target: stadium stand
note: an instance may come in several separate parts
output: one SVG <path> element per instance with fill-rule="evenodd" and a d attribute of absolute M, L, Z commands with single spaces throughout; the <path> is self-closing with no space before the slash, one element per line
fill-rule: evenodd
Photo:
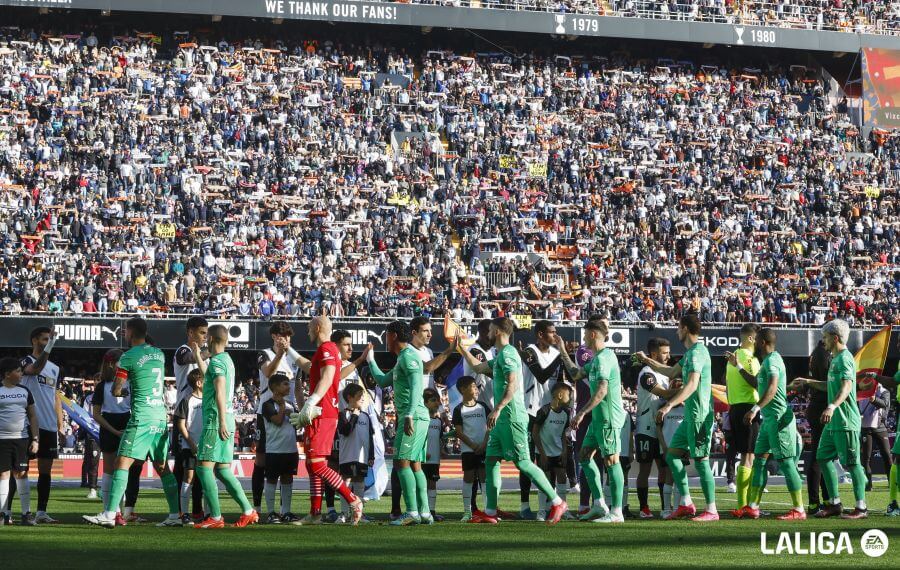
<path fill-rule="evenodd" d="M 617 320 L 670 321 L 695 310 L 708 322 L 769 321 L 817 324 L 837 315 L 857 324 L 900 321 L 900 212 L 896 198 L 900 172 L 900 137 L 876 130 L 866 139 L 848 119 L 848 105 L 814 67 L 701 53 L 678 60 L 611 50 L 595 56 L 580 55 L 555 44 L 520 55 L 504 49 L 485 53 L 418 45 L 354 44 L 337 35 L 267 40 L 180 32 L 120 34 L 5 28 L 0 35 L 0 190 L 2 257 L 0 292 L 3 313 L 103 314 L 199 312 L 263 317 L 311 315 L 322 308 L 335 316 L 452 315 L 460 321 L 490 315 L 502 308 L 553 320 L 575 320 L 598 312 Z M 875 14 L 887 3 L 864 3 Z M 846 2 L 829 13 L 853 11 Z"/>

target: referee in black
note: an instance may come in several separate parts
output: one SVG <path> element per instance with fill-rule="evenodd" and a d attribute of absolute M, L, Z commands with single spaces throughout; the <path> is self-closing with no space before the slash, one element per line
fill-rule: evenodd
<path fill-rule="evenodd" d="M 807 510 L 807 517 L 813 517 L 820 509 L 820 489 L 825 502 L 830 499 L 827 488 L 823 483 L 821 467 L 816 458 L 816 453 L 822 433 L 825 427 L 820 420 L 822 413 L 828 405 L 828 396 L 826 392 L 807 387 L 803 388 L 807 391 L 809 399 L 806 415 L 810 427 L 811 437 L 811 451 L 805 464 L 805 474 L 808 486 L 809 506 Z M 809 363 L 809 373 L 811 378 L 819 381 L 826 382 L 832 357 L 831 353 L 825 348 L 824 341 L 820 340 L 810 356 Z"/>

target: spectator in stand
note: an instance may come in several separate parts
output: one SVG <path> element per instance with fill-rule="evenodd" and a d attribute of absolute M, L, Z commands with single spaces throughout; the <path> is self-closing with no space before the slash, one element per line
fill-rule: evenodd
<path fill-rule="evenodd" d="M 622 51 L 589 59 L 539 48 L 521 58 L 360 44 L 335 32 L 328 41 L 266 39 L 141 37 L 57 36 L 55 30 L 2 29 L 0 41 L 15 41 L 0 57 L 0 150 L 0 278 L 0 311 L 12 314 L 198 313 L 268 318 L 319 314 L 397 318 L 451 314 L 464 320 L 515 313 L 560 321 L 599 313 L 613 320 L 672 322 L 692 310 L 707 322 L 767 321 L 817 324 L 839 316 L 854 325 L 900 322 L 900 239 L 900 207 L 895 194 L 900 175 L 900 134 L 877 131 L 863 140 L 814 70 L 767 61 L 765 70 L 706 56 L 704 62 L 638 59 Z M 693 3 L 682 17 L 707 18 L 716 13 Z M 793 0 L 781 13 L 793 16 L 806 0 Z M 856 12 L 856 1 L 829 12 Z"/>

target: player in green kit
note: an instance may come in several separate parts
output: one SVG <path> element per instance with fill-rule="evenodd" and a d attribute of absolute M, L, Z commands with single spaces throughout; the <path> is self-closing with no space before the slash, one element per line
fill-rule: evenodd
<path fill-rule="evenodd" d="M 715 481 L 709 463 L 709 456 L 714 420 L 714 414 L 712 398 L 711 358 L 705 345 L 699 342 L 701 323 L 695 314 L 681 316 L 676 335 L 688 350 L 676 365 L 671 367 L 655 361 L 639 351 L 636 357 L 659 373 L 673 379 L 681 375 L 683 382 L 682 389 L 657 412 L 657 423 L 661 424 L 666 415 L 676 406 L 684 404 L 684 418 L 669 443 L 666 459 L 671 471 L 680 496 L 680 506 L 666 520 L 692 517 L 697 512 L 689 492 L 688 477 L 683 461 L 685 457 L 693 458 L 707 506 L 704 513 L 690 520 L 701 522 L 720 520 L 715 503 Z"/>
<path fill-rule="evenodd" d="M 755 354 L 763 360 L 756 374 L 746 368 L 736 354 L 726 353 L 728 360 L 746 382 L 761 394 L 760 401 L 741 417 L 733 417 L 733 422 L 742 421 L 746 427 L 754 423 L 757 413 L 763 417 L 754 449 L 754 459 L 747 505 L 740 509 L 740 518 L 758 519 L 760 515 L 759 505 L 768 475 L 766 464 L 770 454 L 774 456 L 784 477 L 792 502 L 792 508 L 787 514 L 779 516 L 777 520 L 806 520 L 806 515 L 802 495 L 802 482 L 797 465 L 797 458 L 800 451 L 794 414 L 787 401 L 787 372 L 782 356 L 775 350 L 777 338 L 774 330 L 765 328 L 758 331 L 755 338 Z"/>
<path fill-rule="evenodd" d="M 891 451 L 892 459 L 892 464 L 889 476 L 889 482 L 890 502 L 886 511 L 886 516 L 893 517 L 900 517 L 900 505 L 898 505 L 898 496 L 900 496 L 900 476 L 898 476 L 898 470 L 900 470 L 900 437 L 896 437 Z M 898 370 L 893 377 L 880 375 L 875 372 L 867 372 L 865 384 L 861 383 L 859 388 L 868 389 L 872 387 L 870 383 L 873 379 L 888 389 L 897 389 L 900 385 L 900 370 Z M 898 407 L 900 407 L 900 388 L 896 391 Z"/>
<path fill-rule="evenodd" d="M 167 463 L 169 437 L 167 423 L 167 413 L 163 398 L 165 358 L 163 352 L 147 343 L 147 323 L 144 319 L 136 317 L 127 321 L 125 329 L 125 341 L 132 347 L 120 358 L 112 392 L 117 397 L 121 397 L 127 381 L 131 395 L 131 415 L 123 433 L 116 459 L 116 467 L 108 494 L 104 499 L 104 511 L 95 516 L 83 516 L 85 522 L 109 528 L 114 528 L 116 508 L 126 491 L 129 470 L 135 460 L 142 461 L 149 457 L 161 479 L 169 510 L 169 517 L 156 526 L 181 526 L 178 484 Z"/>
<path fill-rule="evenodd" d="M 433 524 L 434 520 L 429 509 L 427 480 L 420 466 L 426 460 L 426 447 L 430 416 L 423 399 L 424 386 L 423 363 L 419 354 L 411 344 L 412 332 L 409 325 L 401 321 L 394 321 L 387 326 L 385 339 L 388 349 L 398 357 L 394 368 L 385 373 L 380 370 L 375 362 L 373 351 L 369 351 L 367 357 L 371 374 L 380 387 L 393 386 L 395 407 L 398 424 L 394 445 L 396 466 L 407 511 L 389 524 L 396 526 L 403 526 L 413 524 Z"/>
<path fill-rule="evenodd" d="M 486 450 L 486 507 L 484 512 L 474 511 L 470 522 L 497 524 L 497 506 L 501 485 L 500 460 L 513 461 L 520 472 L 528 476 L 541 492 L 551 500 L 552 505 L 546 521 L 551 525 L 556 524 L 568 509 L 567 503 L 560 498 L 542 470 L 530 460 L 528 437 L 528 418 L 525 410 L 521 360 L 517 350 L 509 343 L 515 327 L 511 319 L 504 317 L 491 320 L 489 336 L 496 349 L 496 358 L 487 362 L 481 362 L 460 344 L 457 337 L 457 348 L 475 373 L 490 376 L 493 380 L 495 407 L 488 417 L 487 426 L 490 432 Z"/>
<path fill-rule="evenodd" d="M 608 323 L 600 319 L 590 319 L 585 326 L 585 343 L 594 353 L 594 357 L 582 368 L 577 367 L 570 358 L 561 339 L 558 347 L 567 371 L 573 382 L 588 377 L 591 396 L 590 400 L 572 419 L 572 429 L 577 430 L 578 426 L 587 414 L 591 412 L 591 422 L 581 447 L 580 461 L 594 498 L 594 505 L 581 519 L 601 523 L 624 523 L 622 509 L 625 480 L 619 457 L 621 450 L 620 434 L 626 420 L 621 394 L 621 377 L 619 363 L 614 351 L 606 346 L 609 335 Z M 600 506 L 602 491 L 601 475 L 593 457 L 598 450 L 603 458 L 608 476 L 611 498 L 610 511 L 605 514 Z"/>
<path fill-rule="evenodd" d="M 861 418 L 856 398 L 857 384 L 856 361 L 846 345 L 851 330 L 846 320 L 836 319 L 825 324 L 822 331 L 825 348 L 833 354 L 826 383 L 804 378 L 795 379 L 794 386 L 806 384 L 815 389 L 827 392 L 829 404 L 822 414 L 821 421 L 825 426 L 816 454 L 817 459 L 822 467 L 824 481 L 831 497 L 829 505 L 816 514 L 817 519 L 841 515 L 848 519 L 859 519 L 868 517 L 865 496 L 866 475 L 860 459 Z M 856 506 L 852 512 L 844 515 L 839 493 L 838 474 L 833 459 L 838 459 L 851 475 Z"/>
<path fill-rule="evenodd" d="M 203 429 L 198 446 L 196 475 L 199 479 L 210 510 L 208 518 L 194 526 L 200 529 L 221 528 L 225 526 L 222 516 L 216 479 L 222 482 L 228 493 L 241 507 L 242 513 L 234 527 L 245 527 L 258 522 L 258 513 L 253 509 L 240 484 L 232 472 L 231 465 L 233 458 L 235 423 L 232 404 L 234 395 L 235 373 L 233 361 L 225 350 L 228 342 L 228 331 L 223 325 L 214 325 L 208 328 L 210 359 L 206 364 L 198 357 L 197 362 L 204 375 L 204 386 L 202 402 Z"/>

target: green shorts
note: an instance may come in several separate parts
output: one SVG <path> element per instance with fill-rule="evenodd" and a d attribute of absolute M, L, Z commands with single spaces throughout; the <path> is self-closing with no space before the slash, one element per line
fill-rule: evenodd
<path fill-rule="evenodd" d="M 219 432 L 218 428 L 210 427 L 203 427 L 198 445 L 197 458 L 198 462 L 213 462 L 219 464 L 227 464 L 232 463 L 234 454 L 234 438 L 230 437 L 226 440 L 222 440 L 219 436 Z M 232 434 L 234 430 L 233 424 L 231 430 Z"/>
<path fill-rule="evenodd" d="M 138 423 L 129 421 L 126 426 L 121 437 L 117 455 L 143 461 L 149 457 L 154 464 L 158 464 L 167 461 L 169 445 L 169 436 L 167 423 L 164 419 L 154 423 Z"/>
<path fill-rule="evenodd" d="M 427 437 L 430 423 L 430 419 L 414 418 L 414 433 L 410 436 L 406 435 L 404 428 L 404 419 L 398 420 L 397 431 L 394 442 L 394 457 L 397 459 L 407 460 L 413 462 L 424 462 L 426 458 Z"/>
<path fill-rule="evenodd" d="M 851 467 L 860 464 L 860 431 L 838 430 L 830 430 L 826 429 L 821 436 L 816 454 L 816 458 L 819 462 L 830 461 L 837 458 L 844 467 Z"/>
<path fill-rule="evenodd" d="M 797 444 L 797 432 L 795 418 L 791 413 L 786 415 L 780 420 L 764 420 L 761 425 L 754 450 L 754 455 L 771 454 L 777 460 L 781 460 L 798 457 Z"/>
<path fill-rule="evenodd" d="M 669 449 L 678 449 L 687 451 L 690 457 L 695 459 L 708 457 L 710 453 L 712 435 L 714 419 L 711 413 L 705 422 L 692 422 L 686 419 L 681 423 L 673 435 L 668 446 Z"/>
<path fill-rule="evenodd" d="M 609 425 L 596 425 L 592 422 L 588 428 L 582 443 L 582 449 L 587 448 L 597 449 L 602 457 L 606 457 L 621 453 L 621 428 L 615 428 Z"/>
<path fill-rule="evenodd" d="M 498 457 L 507 461 L 518 462 L 530 459 L 529 446 L 529 441 L 526 422 L 505 422 L 495 424 L 494 428 L 491 430 L 486 448 L 486 457 Z"/>

